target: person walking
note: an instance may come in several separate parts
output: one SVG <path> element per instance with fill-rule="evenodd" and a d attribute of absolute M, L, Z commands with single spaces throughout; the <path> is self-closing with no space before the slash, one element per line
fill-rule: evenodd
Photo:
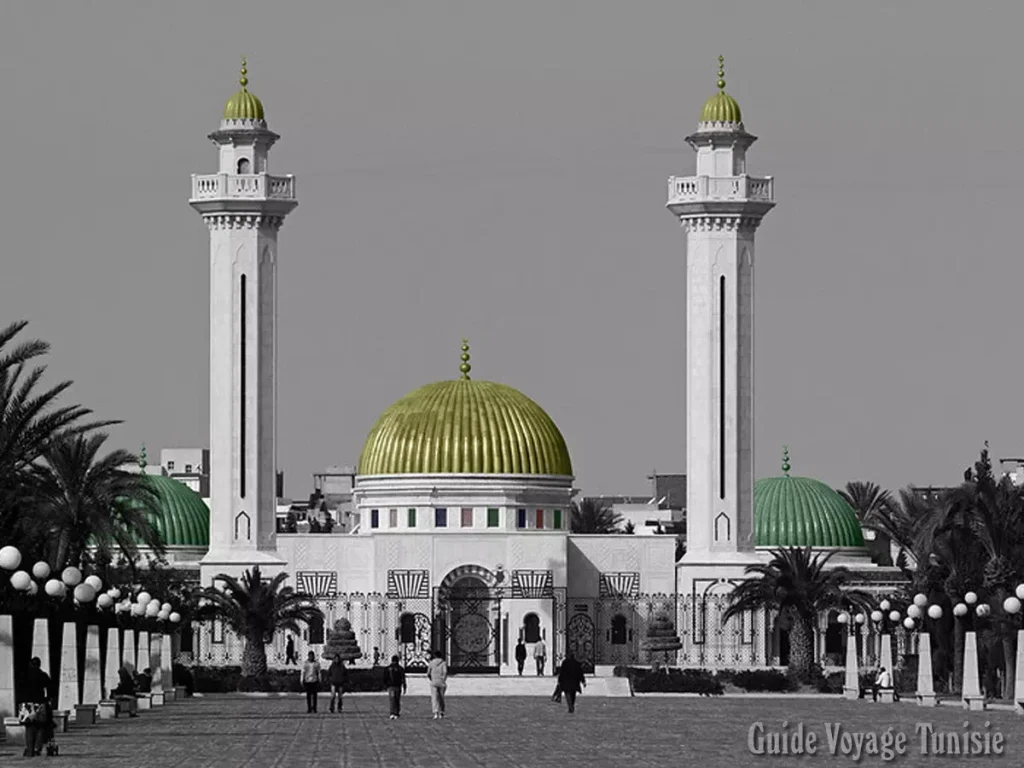
<path fill-rule="evenodd" d="M 343 703 L 343 695 L 348 685 L 348 670 L 340 655 L 336 655 L 330 666 L 328 672 L 328 676 L 331 687 L 331 697 L 329 707 L 331 713 L 335 712 L 335 702 L 337 702 L 337 712 L 341 714 Z"/>
<path fill-rule="evenodd" d="M 573 652 L 569 651 L 563 661 L 558 674 L 558 685 L 565 697 L 569 713 L 574 713 L 575 709 L 576 696 L 586 687 L 586 681 L 582 667 L 575 658 Z"/>
<path fill-rule="evenodd" d="M 301 674 L 301 679 L 306 695 L 307 709 L 307 713 L 317 713 L 317 707 L 321 673 L 321 668 L 314 652 L 310 651 L 308 655 L 308 659 L 303 666 Z"/>
<path fill-rule="evenodd" d="M 533 655 L 536 665 L 537 676 L 543 676 L 546 660 L 546 646 L 542 638 L 534 645 Z"/>
<path fill-rule="evenodd" d="M 443 719 L 445 715 L 445 698 L 448 669 L 442 654 L 438 649 L 432 652 L 432 658 L 427 667 L 427 677 L 430 684 L 431 707 L 434 719 Z"/>
<path fill-rule="evenodd" d="M 26 745 L 22 756 L 40 756 L 45 745 L 53 739 L 52 706 L 50 695 L 51 679 L 41 668 L 41 660 L 36 657 L 31 659 L 30 665 L 25 682 L 25 697 L 22 702 L 24 714 L 19 710 L 19 720 L 24 720 Z"/>
<path fill-rule="evenodd" d="M 388 694 L 390 710 L 389 719 L 394 720 L 399 718 L 401 713 L 401 695 L 407 691 L 406 673 L 399 663 L 399 658 L 396 654 L 391 657 L 391 663 L 385 670 L 385 684 Z"/>
<path fill-rule="evenodd" d="M 286 657 L 285 664 L 286 666 L 290 664 L 297 665 L 298 661 L 293 637 L 289 635 L 286 642 Z"/>
<path fill-rule="evenodd" d="M 528 655 L 526 646 L 522 638 L 520 638 L 515 648 L 515 658 L 517 665 L 518 675 L 522 676 Z"/>

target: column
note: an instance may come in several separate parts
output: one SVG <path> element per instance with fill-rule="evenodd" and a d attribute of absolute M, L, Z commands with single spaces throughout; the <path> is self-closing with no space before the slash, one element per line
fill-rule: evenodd
<path fill-rule="evenodd" d="M 2 718 L 15 716 L 14 653 L 14 644 L 12 616 L 3 614 L 0 618 L 0 729 L 2 729 Z"/>
<path fill-rule="evenodd" d="M 930 642 L 930 634 L 926 632 L 920 632 L 918 640 L 918 658 L 917 703 L 921 706 L 932 707 L 937 706 L 937 699 L 934 690 L 933 673 Z M 965 687 L 966 685 L 967 674 L 965 669 Z"/>
<path fill-rule="evenodd" d="M 111 627 L 107 629 L 106 652 L 104 662 L 104 699 L 111 699 L 114 691 L 119 685 L 119 671 L 121 664 L 121 659 L 119 647 L 119 631 L 117 627 Z"/>
<path fill-rule="evenodd" d="M 72 622 L 64 622 L 62 629 L 62 643 L 60 677 L 60 685 L 58 695 L 58 705 L 62 710 L 71 711 L 81 701 L 80 696 L 77 656 L 76 624 Z"/>
<path fill-rule="evenodd" d="M 163 633 L 161 643 L 161 672 L 162 684 L 165 690 L 169 694 L 165 697 L 173 701 L 175 697 L 175 688 L 173 682 L 173 660 L 172 641 L 173 635 L 168 633 Z"/>
<path fill-rule="evenodd" d="M 148 668 L 150 664 L 150 637 L 148 631 L 139 631 L 138 636 L 136 658 L 136 666 L 139 671 Z"/>
<path fill-rule="evenodd" d="M 129 666 L 131 672 L 137 671 L 137 647 L 136 630 L 132 629 L 127 629 L 123 632 L 121 663 Z"/>
<path fill-rule="evenodd" d="M 985 699 L 981 691 L 976 634 L 976 631 L 967 631 L 965 635 L 962 692 L 962 702 L 964 707 L 976 711 L 985 709 Z"/>
<path fill-rule="evenodd" d="M 96 625 L 88 625 L 86 633 L 86 639 L 83 676 L 82 703 L 86 705 L 96 705 L 100 701 L 102 685 L 99 640 L 99 634 L 100 628 Z"/>

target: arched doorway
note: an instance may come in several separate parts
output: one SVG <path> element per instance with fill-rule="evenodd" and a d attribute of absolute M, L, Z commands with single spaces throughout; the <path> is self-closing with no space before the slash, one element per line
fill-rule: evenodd
<path fill-rule="evenodd" d="M 494 579 L 490 572 L 478 567 L 466 567 L 449 574 L 439 590 L 436 617 L 440 624 L 441 646 L 446 653 L 450 670 L 466 672 L 493 672 L 498 670 L 500 663 L 500 600 L 493 586 Z"/>

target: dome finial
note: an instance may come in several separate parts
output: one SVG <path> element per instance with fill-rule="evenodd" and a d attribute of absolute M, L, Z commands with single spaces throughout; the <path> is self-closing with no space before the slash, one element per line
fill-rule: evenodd
<path fill-rule="evenodd" d="M 138 464 L 143 470 L 147 468 L 148 463 L 146 449 L 145 445 L 143 442 L 138 458 Z"/>
<path fill-rule="evenodd" d="M 783 445 L 783 452 L 782 469 L 784 476 L 788 477 L 791 469 L 788 446 Z"/>
<path fill-rule="evenodd" d="M 725 73 L 724 70 L 724 58 L 721 54 L 718 58 L 719 65 L 718 72 L 718 77 L 717 86 L 719 90 L 724 92 L 724 89 L 726 85 L 724 78 Z"/>
<path fill-rule="evenodd" d="M 249 81 L 247 77 L 247 61 L 245 56 L 242 56 L 239 83 L 243 91 L 246 90 Z"/>
<path fill-rule="evenodd" d="M 462 352 L 461 357 L 462 362 L 459 367 L 461 374 L 461 379 L 466 380 L 470 379 L 469 373 L 471 369 L 471 366 L 469 362 L 470 358 L 468 340 L 464 338 L 462 341 L 461 352 Z"/>

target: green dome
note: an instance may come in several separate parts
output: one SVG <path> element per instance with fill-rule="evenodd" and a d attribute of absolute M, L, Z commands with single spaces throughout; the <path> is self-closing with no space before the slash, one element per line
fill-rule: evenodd
<path fill-rule="evenodd" d="M 742 123 L 742 118 L 740 108 L 736 100 L 724 91 L 726 83 L 724 79 L 724 58 L 719 55 L 719 65 L 717 85 L 719 92 L 709 98 L 704 105 L 701 113 L 700 122 L 705 123 Z"/>
<path fill-rule="evenodd" d="M 360 475 L 460 473 L 465 474 L 510 474 L 572 476 L 572 466 L 565 440 L 555 424 L 539 405 L 519 391 L 501 384 L 469 379 L 468 345 L 463 343 L 462 379 L 429 384 L 404 396 L 382 414 L 369 434 L 361 454 L 358 469 Z"/>
<path fill-rule="evenodd" d="M 784 476 L 757 480 L 754 489 L 755 545 L 763 547 L 809 546 L 827 548 L 860 548 L 864 546 L 863 534 L 855 512 L 837 492 L 822 482 L 809 478 Z"/>
<path fill-rule="evenodd" d="M 721 91 L 710 98 L 703 106 L 700 122 L 742 123 L 740 107 L 735 99 L 723 91 Z"/>
<path fill-rule="evenodd" d="M 260 100 L 246 89 L 248 83 L 246 62 L 243 57 L 241 72 L 241 76 L 239 80 L 240 90 L 230 97 L 225 107 L 223 115 L 223 120 L 265 120 L 264 109 Z"/>
<path fill-rule="evenodd" d="M 200 495 L 182 483 L 170 477 L 154 475 L 146 475 L 146 481 L 153 486 L 160 499 L 160 516 L 153 522 L 163 541 L 167 546 L 207 547 L 209 543 L 210 510 Z"/>

